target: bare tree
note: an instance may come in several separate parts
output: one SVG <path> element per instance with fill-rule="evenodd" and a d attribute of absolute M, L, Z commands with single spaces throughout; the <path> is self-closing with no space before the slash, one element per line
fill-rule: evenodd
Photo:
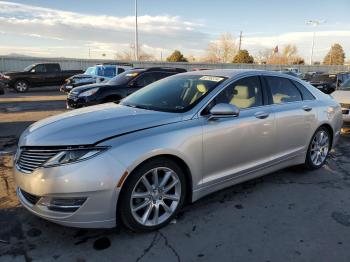
<path fill-rule="evenodd" d="M 277 52 L 271 52 L 266 61 L 267 64 L 304 64 L 304 59 L 298 55 L 298 51 L 296 46 L 294 45 L 288 44 L 283 47 L 283 48 L 281 53 Z"/>
<path fill-rule="evenodd" d="M 135 56 L 134 58 L 135 49 L 134 45 L 130 44 L 129 48 L 125 49 L 120 52 L 116 54 L 115 59 L 118 60 L 126 61 L 130 61 L 134 60 Z M 154 61 L 155 59 L 155 57 L 151 54 L 145 52 L 142 48 L 143 47 L 139 47 L 139 60 L 142 61 Z"/>
<path fill-rule="evenodd" d="M 228 63 L 232 62 L 237 50 L 233 36 L 229 33 L 225 33 L 225 34 L 220 35 L 219 39 L 215 41 L 209 43 L 207 48 L 205 57 L 203 59 L 204 61 L 214 63 Z"/>

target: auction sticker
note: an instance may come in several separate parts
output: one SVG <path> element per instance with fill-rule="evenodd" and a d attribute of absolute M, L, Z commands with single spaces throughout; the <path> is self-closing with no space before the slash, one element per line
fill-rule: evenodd
<path fill-rule="evenodd" d="M 223 77 L 209 76 L 202 76 L 199 80 L 211 81 L 215 82 L 219 82 L 223 80 L 224 79 Z"/>

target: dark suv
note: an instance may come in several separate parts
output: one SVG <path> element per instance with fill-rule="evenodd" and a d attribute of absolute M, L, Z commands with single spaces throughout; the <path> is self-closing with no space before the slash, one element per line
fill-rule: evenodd
<path fill-rule="evenodd" d="M 67 101 L 67 108 L 77 108 L 109 102 L 119 101 L 130 94 L 142 88 L 147 85 L 164 78 L 176 74 L 186 72 L 186 69 L 176 68 L 168 68 L 155 67 L 146 69 L 140 68 L 132 69 L 118 75 L 107 82 L 96 84 L 85 85 L 71 89 L 73 90 L 68 94 Z"/>
<path fill-rule="evenodd" d="M 316 74 L 309 80 L 310 84 L 314 86 L 323 92 L 327 94 L 329 94 L 335 91 L 343 83 L 348 79 L 350 78 L 350 73 L 344 72 L 345 73 L 325 74 Z"/>

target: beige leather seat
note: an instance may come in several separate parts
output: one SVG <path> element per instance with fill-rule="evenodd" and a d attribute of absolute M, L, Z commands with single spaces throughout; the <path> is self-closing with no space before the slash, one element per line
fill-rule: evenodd
<path fill-rule="evenodd" d="M 249 97 L 250 96 L 249 87 L 247 86 L 236 86 L 235 89 L 235 94 L 230 103 L 238 107 L 239 108 L 247 108 L 253 106 L 256 102 L 256 98 L 255 96 Z"/>
<path fill-rule="evenodd" d="M 201 83 L 199 84 L 197 84 L 196 88 L 196 92 L 195 94 L 191 100 L 190 104 L 194 103 L 196 101 L 202 96 L 207 93 L 207 89 L 205 85 Z"/>

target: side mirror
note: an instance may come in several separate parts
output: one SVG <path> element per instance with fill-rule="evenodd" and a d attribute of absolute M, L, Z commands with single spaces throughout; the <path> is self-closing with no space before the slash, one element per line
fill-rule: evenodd
<path fill-rule="evenodd" d="M 236 117 L 238 116 L 240 111 L 239 108 L 234 105 L 225 103 L 218 103 L 220 104 L 216 104 L 210 111 L 210 114 L 209 119 L 215 119 L 232 117 Z"/>

